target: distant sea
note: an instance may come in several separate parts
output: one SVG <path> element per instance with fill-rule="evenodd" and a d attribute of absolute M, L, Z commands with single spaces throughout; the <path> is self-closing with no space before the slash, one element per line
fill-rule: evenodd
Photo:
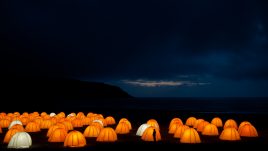
<path fill-rule="evenodd" d="M 177 111 L 181 111 L 206 112 L 211 112 L 216 113 L 214 112 L 225 113 L 255 113 L 268 114 L 268 98 L 252 98 L 254 97 L 248 98 L 205 98 L 200 98 L 139 98 L 117 99 L 102 99 L 82 100 L 86 103 L 74 104 L 72 106 L 64 107 L 71 108 L 81 108 L 79 109 L 93 108 L 97 109 L 98 108 L 105 109 L 110 110 L 108 109 L 141 110 L 160 110 Z"/>

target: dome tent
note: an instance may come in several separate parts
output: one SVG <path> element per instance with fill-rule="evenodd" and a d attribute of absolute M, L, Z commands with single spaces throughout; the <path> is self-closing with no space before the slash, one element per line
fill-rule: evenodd
<path fill-rule="evenodd" d="M 69 132 L 66 137 L 64 142 L 64 146 L 67 147 L 84 147 L 86 144 L 86 140 L 82 133 L 78 131 L 74 130 L 70 132 Z"/>
<path fill-rule="evenodd" d="M 222 120 L 218 117 L 216 117 L 212 119 L 211 124 L 213 124 L 218 127 L 222 127 L 223 125 Z"/>
<path fill-rule="evenodd" d="M 147 124 L 154 127 L 158 130 L 160 130 L 160 128 L 158 122 L 154 119 L 149 119 L 147 122 Z"/>
<path fill-rule="evenodd" d="M 85 137 L 97 137 L 99 135 L 100 131 L 100 129 L 96 126 L 91 126 L 93 125 L 89 126 L 88 126 L 85 130 L 83 134 Z"/>
<path fill-rule="evenodd" d="M 200 122 L 201 123 L 202 121 L 206 121 L 203 119 L 197 119 L 194 124 L 193 128 L 197 128 Z"/>
<path fill-rule="evenodd" d="M 103 128 L 104 125 L 102 120 L 96 119 L 98 120 L 93 120 L 92 123 L 96 122 L 101 124 Z"/>
<path fill-rule="evenodd" d="M 49 137 L 48 142 L 64 142 L 65 139 L 67 135 L 67 133 L 66 129 L 62 128 L 58 128 L 56 129 L 51 133 Z"/>
<path fill-rule="evenodd" d="M 238 132 L 240 128 L 247 124 L 250 124 L 251 126 L 251 123 L 247 121 L 242 121 L 244 122 L 241 122 L 238 128 Z"/>
<path fill-rule="evenodd" d="M 246 137 L 258 137 L 258 134 L 256 129 L 253 125 L 249 124 L 244 124 L 246 125 L 241 126 L 238 131 L 238 133 L 241 135 L 239 136 Z"/>
<path fill-rule="evenodd" d="M 13 135 L 8 145 L 8 148 L 29 148 L 32 144 L 32 140 L 30 135 L 26 132 L 18 132 L 14 135 Z"/>
<path fill-rule="evenodd" d="M 173 118 L 170 123 L 169 125 L 169 129 L 170 128 L 172 124 L 176 122 L 177 123 L 181 123 L 179 124 L 183 125 L 183 123 L 181 119 L 179 118 Z"/>
<path fill-rule="evenodd" d="M 232 119 L 228 119 L 225 123 L 224 125 L 224 129 L 227 128 L 231 128 L 229 127 L 234 128 L 237 130 L 238 128 L 236 121 Z"/>
<path fill-rule="evenodd" d="M 138 129 L 136 133 L 137 136 L 142 136 L 142 135 L 147 128 L 151 126 L 146 123 L 145 123 L 141 125 Z"/>
<path fill-rule="evenodd" d="M 13 135 L 14 135 L 18 132 L 23 132 L 21 130 L 14 128 L 12 128 L 8 130 L 5 135 L 3 143 L 9 143 L 9 142 L 11 139 Z"/>
<path fill-rule="evenodd" d="M 21 121 L 19 120 L 16 120 L 12 121 L 9 125 L 8 129 L 9 129 L 13 126 L 17 124 L 23 125 Z"/>
<path fill-rule="evenodd" d="M 11 123 L 9 119 L 4 119 L 0 120 L 0 126 L 3 128 L 8 128 L 10 124 Z"/>
<path fill-rule="evenodd" d="M 205 126 L 202 132 L 202 135 L 215 136 L 219 135 L 217 126 L 213 124 L 209 124 Z"/>
<path fill-rule="evenodd" d="M 186 125 L 182 125 L 180 126 L 179 126 L 176 130 L 174 134 L 174 138 L 181 138 L 181 137 L 185 130 L 189 128 L 190 127 Z"/>
<path fill-rule="evenodd" d="M 147 141 L 160 141 L 161 139 L 161 135 L 158 129 L 153 126 L 151 126 L 147 128 L 144 132 L 141 138 L 142 140 Z"/>
<path fill-rule="evenodd" d="M 169 134 L 174 134 L 177 128 L 183 124 L 179 123 L 175 122 L 177 123 L 173 123 L 169 129 L 169 133 L 168 131 Z"/>
<path fill-rule="evenodd" d="M 89 125 L 91 126 L 95 126 L 99 128 L 101 130 L 103 128 L 105 128 L 98 122 L 93 122 Z"/>
<path fill-rule="evenodd" d="M 184 125 L 190 126 L 194 126 L 195 123 L 197 119 L 194 117 L 190 117 L 186 120 L 186 124 Z"/>
<path fill-rule="evenodd" d="M 121 118 L 119 122 L 119 123 L 122 122 L 126 122 L 128 124 L 130 131 L 132 128 L 132 126 L 129 120 L 125 118 Z"/>
<path fill-rule="evenodd" d="M 202 132 L 203 130 L 206 125 L 211 124 L 209 122 L 205 121 L 201 121 L 198 125 L 196 129 L 197 129 L 198 132 Z"/>
<path fill-rule="evenodd" d="M 103 128 L 100 132 L 98 136 L 96 141 L 99 142 L 113 142 L 117 141 L 117 135 L 114 129 L 109 127 L 105 127 L 107 128 Z"/>
<path fill-rule="evenodd" d="M 225 128 L 222 132 L 220 136 L 221 141 L 222 140 L 235 141 L 236 141 L 241 139 L 239 134 L 237 130 L 235 128 L 231 127 L 227 128 Z"/>
<path fill-rule="evenodd" d="M 48 115 L 51 117 L 52 117 L 56 116 L 56 113 L 53 112 Z"/>
<path fill-rule="evenodd" d="M 21 131 L 25 131 L 23 125 L 17 124 L 13 125 L 10 129 L 14 129 L 12 128 L 17 129 Z"/>
<path fill-rule="evenodd" d="M 105 120 L 107 124 L 107 125 L 111 125 L 116 124 L 116 122 L 114 118 L 115 117 L 109 116 L 105 118 Z"/>
<path fill-rule="evenodd" d="M 61 128 L 57 125 L 53 125 L 48 129 L 47 133 L 47 137 L 50 137 L 51 133 L 58 128 Z"/>
<path fill-rule="evenodd" d="M 119 125 L 116 126 L 115 132 L 118 134 L 126 134 L 130 132 L 130 130 L 129 125 L 125 122 L 121 122 L 117 124 Z"/>
<path fill-rule="evenodd" d="M 182 143 L 191 143 L 189 144 L 197 143 L 201 143 L 201 142 L 198 132 L 193 128 L 189 128 L 185 130 L 182 135 L 180 141 Z"/>

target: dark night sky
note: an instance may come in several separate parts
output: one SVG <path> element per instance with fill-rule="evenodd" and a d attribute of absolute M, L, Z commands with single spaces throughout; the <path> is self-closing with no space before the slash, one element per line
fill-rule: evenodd
<path fill-rule="evenodd" d="M 7 74 L 33 76 L 68 77 L 90 81 L 99 81 L 118 85 L 134 96 L 148 97 L 199 97 L 268 96 L 268 63 L 267 59 L 268 53 L 268 0 L 262 0 L 123 0 L 83 0 L 75 1 L 71 0 L 47 1 L 38 0 L 24 1 L 17 1 L 3 0 L 0 5 L 1 22 L 0 27 L 1 49 L 0 60 L 1 74 Z"/>

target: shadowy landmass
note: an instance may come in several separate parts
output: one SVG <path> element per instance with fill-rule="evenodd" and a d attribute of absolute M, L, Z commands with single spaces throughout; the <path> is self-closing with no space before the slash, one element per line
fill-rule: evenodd
<path fill-rule="evenodd" d="M 7 77 L 1 78 L 1 86 L 0 84 L 1 91 L 0 96 L 1 100 L 5 100 L 6 103 L 13 105 L 18 104 L 23 106 L 35 104 L 49 106 L 55 104 L 59 104 L 69 102 L 70 105 L 72 105 L 71 101 L 67 101 L 70 100 L 75 101 L 76 104 L 82 103 L 86 100 L 89 101 L 93 99 L 103 99 L 107 98 L 111 99 L 124 98 L 133 98 L 128 93 L 124 91 L 119 87 L 103 83 L 95 82 L 89 82 L 71 79 L 61 78 L 36 77 L 15 77 L 9 76 L 11 77 Z"/>

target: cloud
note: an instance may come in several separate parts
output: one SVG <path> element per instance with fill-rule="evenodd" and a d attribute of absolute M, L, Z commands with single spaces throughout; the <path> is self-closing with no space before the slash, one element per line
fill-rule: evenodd
<path fill-rule="evenodd" d="M 173 81 L 157 80 L 159 81 L 153 80 L 147 80 L 140 79 L 136 80 L 122 80 L 123 83 L 136 86 L 147 87 L 154 87 L 171 86 L 191 86 L 206 85 L 211 83 L 198 82 L 188 81 Z"/>

